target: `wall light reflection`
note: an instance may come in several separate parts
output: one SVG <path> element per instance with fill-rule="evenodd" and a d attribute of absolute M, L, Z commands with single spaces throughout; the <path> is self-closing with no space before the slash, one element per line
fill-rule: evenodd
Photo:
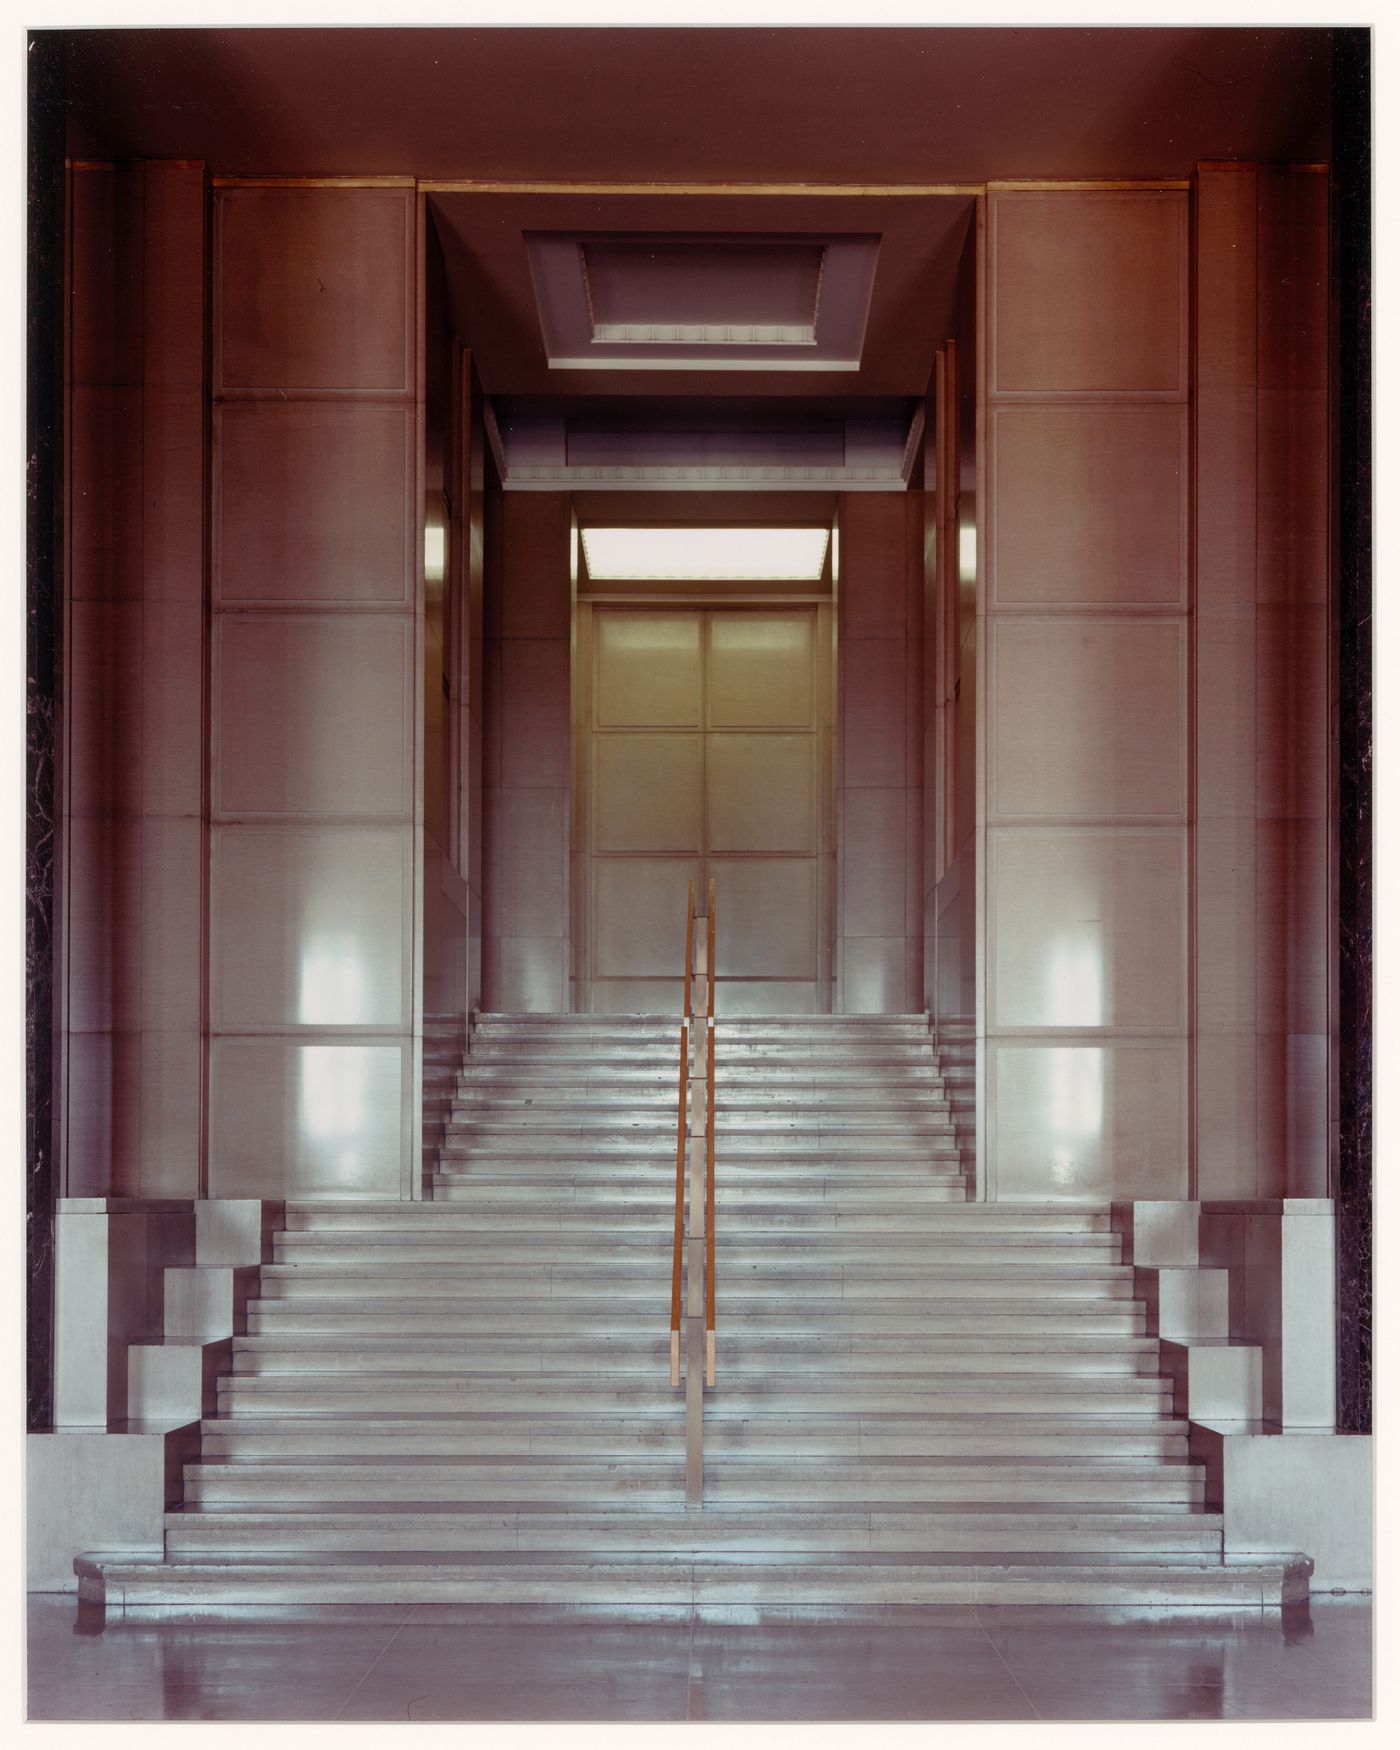
<path fill-rule="evenodd" d="M 1048 1123 L 1051 1145 L 1051 1175 L 1057 1185 L 1072 1186 L 1087 1178 L 1085 1155 L 1100 1155 L 1104 1113 L 1103 1080 L 1103 1051 L 1098 1048 L 1061 1048 L 1051 1053 Z"/>
<path fill-rule="evenodd" d="M 1047 967 L 1048 994 L 1046 1024 L 1057 1026 L 1098 1026 L 1106 1024 L 1104 1009 L 1103 953 L 1101 938 L 1095 926 L 1089 926 L 1094 933 L 1076 937 L 1061 933 L 1050 946 Z"/>
<path fill-rule="evenodd" d="M 299 971 L 298 1019 L 301 1025 L 342 1025 L 362 1023 L 371 1019 L 368 1006 L 364 963 L 358 940 L 353 935 L 333 936 L 322 934 L 309 937 L 303 950 Z"/>
<path fill-rule="evenodd" d="M 367 1114 L 366 1092 L 367 1066 L 363 1049 L 337 1046 L 306 1046 L 300 1050 L 299 1131 L 309 1142 L 333 1143 L 352 1137 L 361 1137 Z M 355 1164 L 358 1154 L 342 1157 L 342 1164 Z"/>

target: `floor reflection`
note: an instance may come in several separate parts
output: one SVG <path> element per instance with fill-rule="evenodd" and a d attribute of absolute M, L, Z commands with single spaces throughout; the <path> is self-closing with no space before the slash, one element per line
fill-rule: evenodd
<path fill-rule="evenodd" d="M 377 1606 L 234 1611 L 196 1616 L 155 1610 L 107 1615 L 68 1598 L 33 1598 L 29 1608 L 29 1718 L 36 1720 L 685 1720 L 1151 1720 L 1368 1718 L 1371 1711 L 1371 1606 L 1368 1598 L 1328 1599 L 1269 1613 L 1213 1614 L 1007 1607 L 778 1612 L 575 1613 L 529 1607 Z"/>

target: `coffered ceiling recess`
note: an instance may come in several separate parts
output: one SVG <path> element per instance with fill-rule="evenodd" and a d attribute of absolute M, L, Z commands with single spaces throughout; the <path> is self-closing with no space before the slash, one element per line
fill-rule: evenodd
<path fill-rule="evenodd" d="M 551 370 L 856 371 L 860 365 L 880 244 L 878 235 L 853 235 L 617 233 L 608 236 L 536 231 L 524 236 L 543 342 Z"/>

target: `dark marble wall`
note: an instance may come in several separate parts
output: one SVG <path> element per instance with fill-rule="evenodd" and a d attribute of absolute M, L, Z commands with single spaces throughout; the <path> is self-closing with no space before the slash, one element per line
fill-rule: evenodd
<path fill-rule="evenodd" d="M 27 314 L 27 544 L 26 1118 L 27 1332 L 27 1426 L 33 1432 L 51 1427 L 54 1306 L 54 903 L 56 777 L 61 680 L 58 658 L 60 626 L 60 535 L 62 219 L 64 156 L 64 56 L 61 36 L 40 31 L 29 38 L 28 69 L 29 114 Z"/>
<path fill-rule="evenodd" d="M 1338 691 L 1339 695 L 1339 964 L 1338 1427 L 1353 1432 L 1371 1431 L 1372 1305 L 1372 884 L 1371 880 L 1372 682 L 1370 223 L 1370 38 L 1367 29 L 1335 31 L 1333 69 L 1334 280 L 1337 291 L 1339 531 Z"/>

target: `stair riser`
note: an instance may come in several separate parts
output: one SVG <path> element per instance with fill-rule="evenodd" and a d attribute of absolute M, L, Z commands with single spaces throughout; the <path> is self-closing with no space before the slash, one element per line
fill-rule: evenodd
<path fill-rule="evenodd" d="M 1033 1514 L 866 1512 L 781 1514 L 770 1509 L 747 1515 L 711 1509 L 701 1516 L 661 1512 L 607 1515 L 497 1512 L 485 1509 L 470 1513 L 282 1513 L 267 1515 L 240 1511 L 167 1514 L 167 1550 L 172 1556 L 278 1548 L 286 1552 L 423 1551 L 445 1547 L 459 1550 L 621 1554 L 627 1552 L 742 1553 L 1057 1554 L 1218 1558 L 1223 1543 L 1219 1516 L 1132 1512 Z"/>
<path fill-rule="evenodd" d="M 287 1204 L 285 1213 L 286 1231 L 293 1234 L 386 1233 L 427 1234 L 450 1231 L 469 1234 L 475 1231 L 475 1219 L 465 1212 L 440 1209 L 430 1202 L 408 1203 L 364 1199 Z M 965 1236 L 1019 1233 L 1028 1238 L 1041 1235 L 1108 1235 L 1111 1231 L 1110 1214 L 1100 1209 L 1065 1208 L 1055 1211 L 1034 1211 L 996 1204 L 956 1204 L 924 1217 L 924 1231 L 941 1235 L 950 1244 Z"/>
<path fill-rule="evenodd" d="M 359 1333 L 394 1337 L 447 1335 L 465 1341 L 484 1336 L 601 1337 L 612 1333 L 646 1337 L 655 1322 L 655 1305 L 649 1300 L 626 1310 L 605 1299 L 569 1312 L 532 1312 L 523 1308 L 513 1316 L 486 1302 L 477 1308 L 452 1302 L 411 1312 L 400 1306 L 377 1317 L 371 1312 L 345 1312 L 333 1307 L 308 1309 L 289 1301 L 250 1311 L 248 1334 L 291 1337 L 301 1334 Z M 724 1335 L 754 1340 L 819 1331 L 830 1339 L 863 1336 L 902 1336 L 913 1342 L 953 1336 L 992 1338 L 1010 1350 L 1039 1337 L 1074 1338 L 1126 1338 L 1144 1335 L 1142 1320 L 1113 1322 L 1104 1315 L 1086 1314 L 1079 1320 L 996 1319 L 994 1331 L 987 1331 L 987 1320 L 933 1321 L 923 1316 L 811 1312 L 803 1305 L 781 1313 L 775 1300 L 773 1311 L 740 1315 L 727 1308 L 723 1322 Z"/>
<path fill-rule="evenodd" d="M 396 1502 L 541 1501 L 583 1503 L 623 1497 L 634 1503 L 678 1507 L 684 1496 L 684 1462 L 595 1466 L 585 1463 L 494 1466 L 486 1461 L 462 1468 L 445 1462 L 421 1468 L 377 1466 L 367 1463 L 334 1467 L 279 1465 L 274 1475 L 262 1476 L 254 1467 L 187 1468 L 184 1499 L 190 1507 L 211 1507 L 226 1503 L 371 1501 Z M 841 1502 L 970 1502 L 983 1504 L 1060 1501 L 1093 1505 L 1116 1503 L 1191 1505 L 1203 1499 L 1203 1483 L 1183 1466 L 1116 1476 L 1095 1470 L 1072 1470 L 1063 1477 L 1048 1476 L 1034 1466 L 1026 1471 L 911 1467 L 891 1469 L 869 1461 L 859 1467 L 819 1466 L 809 1479 L 786 1465 L 764 1475 L 756 1464 L 736 1465 L 720 1460 L 706 1466 L 705 1500 L 717 1506 Z"/>
<path fill-rule="evenodd" d="M 638 1455 L 674 1455 L 684 1447 L 684 1427 L 656 1420 L 656 1427 L 621 1427 L 589 1433 L 492 1432 L 487 1430 L 451 1435 L 416 1432 L 408 1436 L 346 1435 L 337 1439 L 313 1432 L 303 1435 L 205 1437 L 200 1452 L 207 1463 L 250 1462 L 265 1458 L 394 1458 L 409 1453 L 416 1457 L 525 1459 L 539 1457 L 623 1459 Z M 1184 1462 L 1190 1457 L 1185 1436 L 1146 1440 L 1124 1436 L 1095 1439 L 1091 1433 L 1053 1438 L 1031 1435 L 908 1436 L 863 1436 L 856 1431 L 815 1432 L 751 1431 L 728 1435 L 719 1427 L 707 1429 L 706 1458 L 731 1456 L 853 1459 L 871 1457 L 1001 1459 L 1016 1458 L 1057 1462 L 1119 1458 Z"/>
<path fill-rule="evenodd" d="M 871 1310 L 880 1310 L 880 1303 L 904 1303 L 932 1312 L 956 1312 L 961 1304 L 991 1302 L 993 1310 L 1033 1316 L 1038 1304 L 1077 1300 L 1100 1310 L 1105 1302 L 1133 1305 L 1131 1280 L 1105 1282 L 1073 1274 L 1038 1279 L 1034 1287 L 1014 1294 L 995 1281 L 971 1277 L 964 1280 L 895 1277 L 864 1279 L 846 1286 L 840 1273 L 783 1276 L 776 1273 L 718 1276 L 734 1298 L 749 1298 L 766 1290 L 776 1296 L 864 1303 Z M 551 1273 L 547 1276 L 501 1271 L 488 1275 L 447 1277 L 365 1275 L 361 1282 L 332 1276 L 299 1278 L 264 1277 L 261 1299 L 265 1302 L 343 1296 L 353 1305 L 380 1298 L 392 1304 L 405 1298 L 496 1301 L 506 1295 L 538 1299 L 607 1297 L 632 1287 L 643 1298 L 655 1293 L 668 1276 Z M 891 1304 L 889 1310 L 902 1311 L 902 1304 Z"/>
<path fill-rule="evenodd" d="M 1003 1570 L 971 1575 L 955 1570 L 881 1576 L 857 1569 L 821 1574 L 805 1571 L 771 1578 L 748 1573 L 693 1580 L 688 1563 L 675 1570 L 639 1573 L 452 1573 L 376 1568 L 299 1573 L 281 1569 L 255 1574 L 157 1569 L 130 1579 L 118 1568 L 109 1584 L 109 1599 L 127 1606 L 382 1603 L 525 1603 L 690 1610 L 700 1607 L 805 1607 L 869 1605 L 1079 1605 L 1231 1611 L 1274 1606 L 1307 1596 L 1306 1582 L 1288 1584 L 1281 1575 L 1258 1578 L 1236 1576 L 1231 1569 L 1195 1574 L 1068 1570 L 1052 1575 L 1036 1572 L 1020 1580 Z"/>

